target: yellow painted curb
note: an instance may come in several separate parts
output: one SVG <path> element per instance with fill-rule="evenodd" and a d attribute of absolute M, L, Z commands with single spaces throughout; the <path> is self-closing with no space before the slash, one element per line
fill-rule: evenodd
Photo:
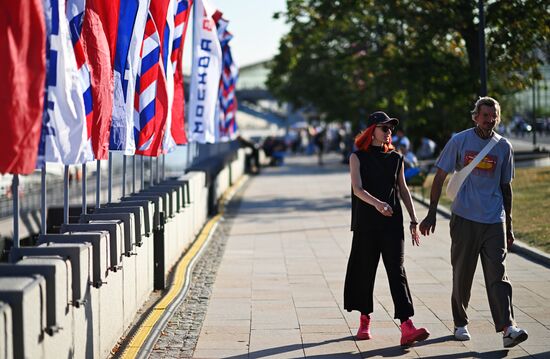
<path fill-rule="evenodd" d="M 186 283 L 186 280 L 190 264 L 193 259 L 202 248 L 207 241 L 213 229 L 223 215 L 226 201 L 230 199 L 236 191 L 249 176 L 242 175 L 238 181 L 223 194 L 220 200 L 220 212 L 208 221 L 190 248 L 176 266 L 174 274 L 174 279 L 169 290 L 151 310 L 147 317 L 140 326 L 120 357 L 124 359 L 136 358 L 145 341 L 150 337 L 152 329 L 164 314 L 166 309 L 174 300 Z"/>

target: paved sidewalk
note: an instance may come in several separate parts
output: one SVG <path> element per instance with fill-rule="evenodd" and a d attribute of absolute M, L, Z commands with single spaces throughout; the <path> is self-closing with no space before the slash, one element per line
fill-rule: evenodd
<path fill-rule="evenodd" d="M 512 350 L 503 350 L 501 335 L 494 332 L 480 265 L 476 274 L 469 311 L 472 341 L 459 343 L 452 338 L 450 245 L 447 219 L 439 218 L 435 235 L 425 238 L 419 248 L 413 247 L 407 239 L 405 263 L 416 310 L 415 324 L 428 327 L 432 334 L 428 340 L 409 349 L 399 347 L 400 333 L 397 322 L 393 320 L 393 306 L 384 269 L 381 260 L 375 290 L 375 310 L 372 322 L 373 340 L 355 342 L 353 335 L 357 331 L 359 313 L 343 311 L 343 282 L 351 243 L 350 220 L 350 185 L 346 166 L 339 164 L 337 157 L 328 157 L 325 167 L 317 167 L 315 157 L 290 157 L 284 167 L 266 169 L 261 175 L 251 178 L 243 197 L 239 211 L 230 230 L 226 250 L 215 281 L 206 316 L 194 354 L 195 358 L 324 358 L 397 357 L 448 358 L 487 357 L 494 358 L 527 356 L 550 357 L 550 270 L 513 254 L 508 258 L 508 271 L 514 287 L 515 316 L 520 325 L 529 331 L 530 339 Z M 427 213 L 422 206 L 416 205 L 419 219 Z"/>

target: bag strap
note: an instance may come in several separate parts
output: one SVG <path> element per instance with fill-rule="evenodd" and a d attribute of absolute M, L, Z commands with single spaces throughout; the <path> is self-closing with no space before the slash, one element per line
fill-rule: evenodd
<path fill-rule="evenodd" d="M 501 140 L 502 136 L 501 136 L 495 132 L 494 133 L 491 139 L 486 145 L 470 163 L 460 171 L 464 171 L 464 177 L 468 176 L 470 172 L 474 169 L 496 144 Z"/>

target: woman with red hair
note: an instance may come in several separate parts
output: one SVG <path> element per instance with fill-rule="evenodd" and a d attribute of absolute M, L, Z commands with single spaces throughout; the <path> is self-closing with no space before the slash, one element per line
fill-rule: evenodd
<path fill-rule="evenodd" d="M 399 121 L 378 110 L 369 116 L 366 130 L 356 137 L 355 144 L 358 150 L 350 155 L 350 169 L 352 188 L 352 221 L 353 241 L 346 274 L 344 293 L 344 306 L 347 311 L 360 310 L 360 325 L 356 338 L 362 340 L 371 338 L 370 325 L 370 315 L 373 311 L 373 293 L 377 267 L 381 255 L 386 269 L 395 310 L 394 318 L 401 320 L 401 345 L 405 346 L 427 339 L 429 332 L 424 328 L 415 328 L 410 318 L 414 315 L 412 296 L 410 292 L 404 267 L 404 239 L 403 216 L 398 194 L 402 198 L 410 217 L 410 230 L 413 245 L 419 245 L 419 235 L 417 229 L 417 219 L 410 193 L 405 181 L 402 155 L 394 149 L 391 143 L 391 135 Z"/>

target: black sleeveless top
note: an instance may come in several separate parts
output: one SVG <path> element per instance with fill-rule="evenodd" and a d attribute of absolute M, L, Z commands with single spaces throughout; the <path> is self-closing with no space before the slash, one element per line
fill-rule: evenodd
<path fill-rule="evenodd" d="M 373 206 L 365 202 L 353 194 L 352 189 L 352 214 L 351 231 L 367 231 L 373 228 L 382 228 L 388 226 L 394 226 L 403 227 L 403 216 L 398 194 L 398 176 L 400 172 L 403 161 L 402 155 L 395 151 L 383 152 L 382 147 L 371 146 L 368 152 L 359 150 L 354 152 L 359 159 L 360 167 L 360 173 L 363 189 L 379 200 L 387 203 L 393 208 L 393 215 L 389 217 L 384 216 Z"/>

